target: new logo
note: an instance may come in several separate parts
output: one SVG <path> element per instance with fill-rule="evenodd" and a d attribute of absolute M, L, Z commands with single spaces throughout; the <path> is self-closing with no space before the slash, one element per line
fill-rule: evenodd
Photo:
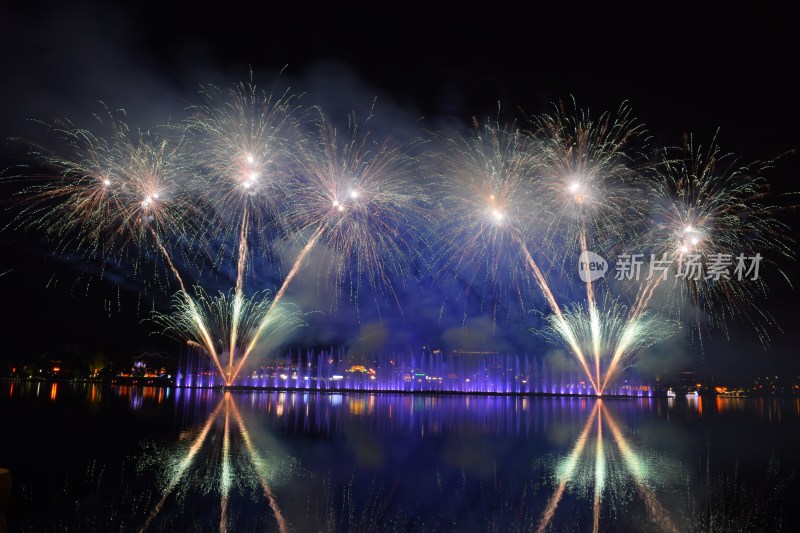
<path fill-rule="evenodd" d="M 602 256 L 590 251 L 586 251 L 581 254 L 579 260 L 579 275 L 582 281 L 587 282 L 592 282 L 604 277 L 608 269 L 608 263 Z"/>

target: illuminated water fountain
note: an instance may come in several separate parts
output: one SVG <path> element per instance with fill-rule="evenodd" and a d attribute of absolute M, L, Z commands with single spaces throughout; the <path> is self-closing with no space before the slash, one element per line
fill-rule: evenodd
<path fill-rule="evenodd" d="M 594 395 L 594 390 L 579 368 L 564 368 L 551 362 L 545 357 L 493 354 L 472 354 L 456 353 L 448 355 L 426 351 L 419 353 L 383 354 L 372 357 L 356 356 L 334 351 L 306 351 L 279 359 L 270 359 L 258 367 L 240 374 L 231 387 L 266 389 L 330 391 L 369 391 L 415 393 L 519 394 L 562 395 Z M 176 381 L 177 387 L 221 387 L 226 384 L 215 369 L 202 354 L 188 354 L 182 360 Z M 640 396 L 651 396 L 651 388 L 647 385 L 623 376 L 616 385 L 605 391 L 605 395 Z"/>

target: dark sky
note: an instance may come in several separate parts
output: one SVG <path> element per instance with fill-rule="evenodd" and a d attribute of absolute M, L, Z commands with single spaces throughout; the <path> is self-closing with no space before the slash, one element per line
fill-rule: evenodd
<path fill-rule="evenodd" d="M 268 87 L 285 67 L 280 79 L 335 116 L 366 109 L 376 97 L 381 123 L 397 132 L 467 128 L 472 116 L 493 116 L 499 103 L 508 116 L 548 111 L 553 101 L 575 97 L 579 106 L 597 112 L 615 109 L 626 100 L 660 146 L 678 144 L 687 132 L 706 142 L 718 128 L 721 147 L 741 156 L 742 161 L 771 158 L 800 147 L 798 132 L 796 16 L 786 8 L 764 7 L 707 13 L 667 5 L 646 5 L 637 11 L 530 6 L 524 14 L 508 7 L 473 11 L 467 8 L 441 13 L 399 4 L 387 4 L 385 17 L 343 8 L 317 12 L 302 4 L 257 8 L 234 3 L 206 9 L 194 4 L 169 9 L 140 2 L 126 6 L 32 3 L 0 6 L 0 67 L 0 136 L 41 140 L 41 129 L 28 120 L 66 117 L 85 122 L 101 100 L 112 107 L 125 107 L 132 125 L 149 127 L 183 115 L 184 106 L 197 101 L 196 88 L 202 83 L 228 84 L 246 79 L 252 67 L 256 82 Z M 113 351 L 116 345 L 175 350 L 175 343 L 148 336 L 149 326 L 138 323 L 152 302 L 145 299 L 137 316 L 137 294 L 122 287 L 119 298 L 124 308 L 116 311 L 117 287 L 95 281 L 87 291 L 86 276 L 50 256 L 36 235 L 2 232 L 0 271 L 13 270 L 0 278 L 4 299 L 1 335 L 11 347 L 75 345 L 80 349 Z M 766 304 L 784 330 L 774 330 L 772 347 L 765 351 L 745 328 L 733 327 L 733 341 L 716 338 L 684 361 L 721 377 L 738 378 L 759 373 L 800 373 L 795 355 L 798 335 L 797 291 L 784 283 L 775 288 Z M 770 175 L 777 192 L 797 191 L 798 155 L 782 158 Z M 453 324 L 397 326 L 435 337 Z M 513 349 L 528 349 L 527 333 L 508 334 L 504 342 Z M 15 143 L 7 143 L 2 157 L 6 167 L 19 161 Z M 351 327 L 352 338 L 364 338 L 373 324 Z M 419 305 L 437 307 L 438 294 L 426 292 Z M 788 215 L 796 239 L 799 235 L 796 213 Z M 789 278 L 798 282 L 798 268 L 787 264 Z M 428 340 L 399 335 L 410 342 Z M 58 283 L 45 288 L 52 276 Z"/>

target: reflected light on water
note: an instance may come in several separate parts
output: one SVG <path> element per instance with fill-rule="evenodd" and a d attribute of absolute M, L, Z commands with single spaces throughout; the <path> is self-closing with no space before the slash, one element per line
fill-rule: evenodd
<path fill-rule="evenodd" d="M 537 527 L 537 532 L 544 532 L 552 522 L 558 507 L 570 485 L 577 485 L 577 477 L 584 483 L 591 483 L 593 487 L 592 511 L 593 519 L 593 532 L 599 532 L 604 492 L 618 490 L 620 483 L 632 481 L 646 506 L 649 518 L 663 531 L 675 532 L 679 531 L 666 510 L 656 497 L 649 485 L 651 481 L 647 462 L 642 459 L 625 437 L 601 399 L 597 400 L 582 430 L 570 452 L 559 464 L 555 472 L 557 483 L 556 489 L 548 501 Z M 610 430 L 617 452 L 622 458 L 625 469 L 623 476 L 614 466 L 615 461 L 608 454 L 604 440 L 604 426 Z M 587 446 L 590 439 L 594 439 L 593 445 Z"/>
<path fill-rule="evenodd" d="M 210 441 L 209 435 L 220 413 L 224 411 L 221 463 L 218 485 L 220 497 L 220 532 L 229 531 L 229 518 L 230 492 L 235 479 L 231 435 L 231 419 L 235 421 L 246 452 L 247 459 L 255 473 L 264 495 L 277 523 L 279 531 L 285 533 L 290 528 L 277 502 L 275 495 L 264 474 L 266 463 L 257 450 L 236 404 L 230 392 L 225 392 L 223 397 L 211 413 L 197 436 L 183 457 L 177 464 L 170 481 L 164 490 L 161 498 L 151 512 L 140 531 L 146 530 L 153 522 L 188 471 L 202 447 Z M 213 464 L 208 461 L 203 461 L 197 466 L 213 474 Z M 277 406 L 283 406 L 286 400 L 286 394 L 281 394 L 276 407 L 276 416 L 282 416 L 283 408 L 279 414 Z"/>
<path fill-rule="evenodd" d="M 196 455 L 202 446 L 224 403 L 220 402 L 206 422 L 184 457 L 176 466 L 171 480 L 163 492 L 162 497 L 151 512 L 140 531 L 144 531 L 163 508 L 165 502 L 175 489 L 188 469 L 192 464 Z"/>
<path fill-rule="evenodd" d="M 648 472 L 647 465 L 638 455 L 627 441 L 614 420 L 601 405 L 601 413 L 607 414 L 606 419 L 611 430 L 615 442 L 625 461 L 628 471 L 632 476 L 637 489 L 647 506 L 650 519 L 661 527 L 663 531 L 677 532 L 678 530 L 665 509 L 657 499 L 647 484 L 648 480 Z"/>
<path fill-rule="evenodd" d="M 569 482 L 572 478 L 581 455 L 586 444 L 587 438 L 595 418 L 599 410 L 600 403 L 597 401 L 588 420 L 569 455 L 563 460 L 557 472 L 558 484 L 556 490 L 549 500 L 544 513 L 537 529 L 538 532 L 543 532 L 552 520 L 556 509 L 560 502 Z"/>
<path fill-rule="evenodd" d="M 263 473 L 265 469 L 264 466 L 265 461 L 261 458 L 254 445 L 240 413 L 234 401 L 230 400 L 229 404 L 236 420 L 248 454 L 251 463 L 254 467 L 265 496 L 279 526 L 279 530 L 283 533 L 288 531 L 288 525 L 278 505 L 277 500 Z"/>
<path fill-rule="evenodd" d="M 703 398 L 700 396 L 694 396 L 692 397 L 688 397 L 687 400 L 689 404 L 698 414 L 701 418 L 703 414 Z"/>
<path fill-rule="evenodd" d="M 225 415 L 223 439 L 222 460 L 222 467 L 220 483 L 221 503 L 220 532 L 228 532 L 228 504 L 231 481 L 230 448 L 230 394 L 226 393 L 223 400 L 225 407 Z"/>
<path fill-rule="evenodd" d="M 727 412 L 734 413 L 744 412 L 746 407 L 747 402 L 747 398 L 725 397 L 716 396 L 715 403 L 716 412 L 722 414 Z M 796 406 L 795 412 L 800 413 Z"/>
<path fill-rule="evenodd" d="M 777 442 L 784 447 L 779 458 L 793 466 L 800 399 L 783 397 L 639 399 L 551 398 L 510 396 L 411 395 L 296 391 L 230 391 L 70 383 L 0 382 L 0 397 L 11 406 L 36 412 L 50 409 L 54 422 L 46 435 L 60 432 L 60 405 L 85 405 L 72 422 L 91 432 L 88 420 L 105 420 L 133 431 L 145 427 L 149 438 L 127 445 L 127 456 L 117 462 L 116 441 L 100 432 L 91 436 L 106 443 L 110 459 L 91 463 L 85 472 L 85 486 L 70 484 L 61 510 L 52 511 L 52 519 L 26 510 L 27 530 L 43 530 L 53 520 L 66 520 L 74 530 L 114 530 L 131 526 L 145 530 L 187 530 L 201 524 L 204 530 L 357 531 L 376 530 L 399 519 L 397 530 L 411 530 L 423 523 L 440 523 L 448 530 L 544 531 L 565 530 L 618 530 L 675 531 L 702 522 L 704 505 L 722 508 L 707 495 L 719 489 L 705 469 L 691 468 L 706 461 L 720 473 L 743 457 L 742 464 L 761 466 Z M 742 419 L 756 439 L 740 439 Z M 73 502 L 80 502 L 83 515 L 74 519 Z M 751 454 L 749 442 L 766 444 Z M 121 479 L 132 489 L 120 494 Z"/>

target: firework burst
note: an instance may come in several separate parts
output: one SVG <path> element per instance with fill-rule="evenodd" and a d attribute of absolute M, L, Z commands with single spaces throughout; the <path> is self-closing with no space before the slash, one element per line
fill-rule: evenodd
<path fill-rule="evenodd" d="M 723 153 L 714 140 L 708 148 L 695 147 L 690 137 L 682 148 L 664 152 L 663 161 L 648 197 L 650 226 L 642 238 L 642 248 L 669 265 L 669 269 L 659 273 L 639 292 L 634 313 L 653 305 L 682 321 L 692 323 L 698 336 L 706 326 L 726 331 L 731 319 L 745 318 L 753 326 L 763 343 L 768 343 L 768 326 L 774 326 L 774 320 L 756 304 L 768 293 L 764 278 L 751 268 L 754 260 L 762 259 L 775 267 L 780 260 L 791 259 L 794 255 L 787 234 L 789 228 L 775 217 L 780 207 L 773 203 L 764 172 L 773 166 L 771 161 L 741 166 L 731 154 Z M 657 290 L 660 297 L 653 300 Z"/>
<path fill-rule="evenodd" d="M 299 169 L 288 214 L 290 224 L 305 241 L 305 246 L 323 245 L 329 256 L 327 277 L 334 280 L 337 293 L 348 286 L 350 297 L 357 300 L 360 282 L 366 281 L 375 292 L 386 293 L 394 300 L 393 283 L 415 275 L 415 263 L 421 256 L 420 241 L 413 236 L 423 233 L 429 224 L 424 188 L 415 172 L 417 159 L 412 152 L 418 141 L 402 144 L 389 140 L 381 141 L 374 138 L 371 132 L 358 126 L 354 117 L 350 117 L 349 136 L 342 136 L 323 115 L 313 142 L 304 145 L 299 160 Z"/>
<path fill-rule="evenodd" d="M 140 265 L 142 256 L 152 251 L 166 260 L 182 285 L 170 256 L 174 252 L 179 253 L 186 237 L 194 238 L 197 234 L 197 211 L 182 183 L 185 166 L 182 139 L 159 138 L 156 134 L 132 133 L 120 115 L 106 111 L 106 115 L 98 116 L 100 125 L 110 130 L 110 136 L 100 138 L 86 129 L 64 122 L 49 129 L 67 145 L 68 157 L 40 150 L 32 152 L 33 157 L 56 173 L 38 176 L 36 183 L 22 191 L 20 196 L 25 205 L 16 219 L 16 225 L 40 228 L 55 240 L 57 253 L 77 253 L 87 260 L 97 261 L 103 264 L 128 262 L 130 252 L 136 254 L 134 265 Z"/>
<path fill-rule="evenodd" d="M 285 231 L 285 203 L 289 193 L 293 154 L 304 138 L 300 130 L 302 111 L 296 103 L 298 99 L 287 92 L 277 97 L 261 91 L 251 82 L 238 84 L 224 91 L 214 86 L 203 87 L 201 93 L 205 104 L 191 108 L 192 114 L 185 126 L 192 143 L 194 164 L 191 185 L 209 211 L 206 217 L 209 232 L 216 242 L 241 242 L 243 237 L 255 236 L 260 246 L 253 255 L 267 255 L 271 249 L 269 245 L 276 232 Z"/>
<path fill-rule="evenodd" d="M 546 208 L 546 217 L 538 220 L 543 243 L 556 261 L 558 255 L 574 273 L 577 255 L 574 250 L 585 251 L 589 244 L 605 250 L 632 237 L 645 213 L 642 192 L 643 179 L 641 171 L 651 166 L 643 154 L 648 142 L 644 127 L 636 121 L 627 105 L 622 105 L 616 113 L 603 113 L 594 119 L 587 110 L 580 110 L 573 100 L 574 110 L 568 111 L 562 103 L 553 114 L 543 114 L 532 120 L 533 135 L 540 149 L 537 192 Z"/>
<path fill-rule="evenodd" d="M 539 163 L 537 147 L 527 135 L 515 128 L 504 129 L 498 124 L 487 123 L 479 130 L 476 122 L 476 130 L 471 137 L 441 138 L 442 153 L 432 154 L 432 165 L 442 187 L 439 211 L 444 224 L 439 233 L 443 245 L 439 267 L 442 272 L 454 271 L 465 280 L 465 291 L 471 292 L 476 281 L 483 278 L 492 294 L 511 294 L 525 310 L 531 287 L 530 277 L 519 241 L 525 238 L 542 206 L 536 194 L 536 174 Z M 509 274 L 507 282 L 501 271 Z M 491 313 L 496 316 L 496 306 Z"/>

